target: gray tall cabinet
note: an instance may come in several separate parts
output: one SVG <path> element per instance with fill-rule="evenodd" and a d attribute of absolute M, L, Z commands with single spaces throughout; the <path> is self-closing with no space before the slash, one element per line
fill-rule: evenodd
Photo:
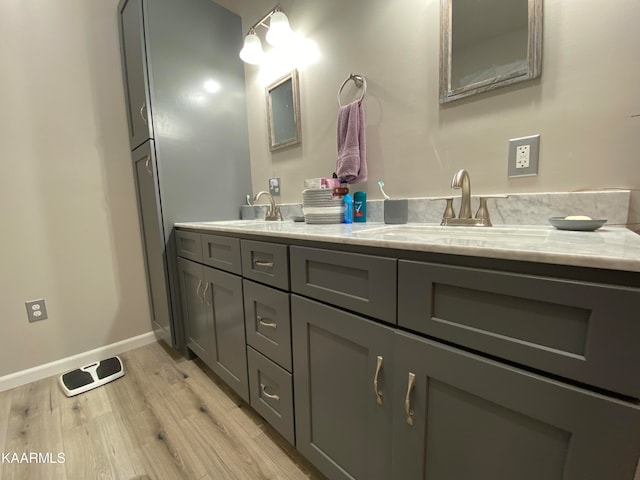
<path fill-rule="evenodd" d="M 158 337 L 174 347 L 181 347 L 185 340 L 181 319 L 175 242 L 173 224 L 177 221 L 221 220 L 239 218 L 239 207 L 251 189 L 245 93 L 244 68 L 238 54 L 243 42 L 240 17 L 208 0 L 121 0 L 118 12 L 128 124 L 154 331 Z"/>

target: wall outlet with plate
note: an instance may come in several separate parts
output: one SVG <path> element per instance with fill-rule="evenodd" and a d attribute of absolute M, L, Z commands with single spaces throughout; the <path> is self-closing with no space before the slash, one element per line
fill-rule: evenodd
<path fill-rule="evenodd" d="M 26 301 L 25 304 L 27 309 L 28 319 L 30 323 L 35 321 L 44 320 L 48 318 L 44 299 L 38 299 L 34 300 Z"/>
<path fill-rule="evenodd" d="M 280 196 L 281 192 L 281 182 L 280 178 L 270 178 L 269 181 L 269 193 L 273 196 Z"/>
<path fill-rule="evenodd" d="M 539 144 L 540 134 L 526 137 L 517 138 L 509 140 L 508 173 L 509 178 L 525 176 L 534 176 L 538 174 Z"/>

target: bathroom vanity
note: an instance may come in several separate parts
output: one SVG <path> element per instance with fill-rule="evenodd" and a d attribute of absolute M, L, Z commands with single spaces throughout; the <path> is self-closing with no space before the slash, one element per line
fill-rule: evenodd
<path fill-rule="evenodd" d="M 477 229 L 411 225 L 387 226 L 380 224 L 314 226 L 289 222 L 234 221 L 175 224 L 182 302 L 189 349 L 196 354 L 330 479 L 492 479 L 633 480 L 640 453 L 640 320 L 640 237 L 625 229 L 613 227 L 587 233 L 556 231 L 546 227 Z"/>

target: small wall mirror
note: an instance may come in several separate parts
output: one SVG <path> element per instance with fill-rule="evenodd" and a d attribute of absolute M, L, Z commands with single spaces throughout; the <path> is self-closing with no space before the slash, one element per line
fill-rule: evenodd
<path fill-rule="evenodd" d="M 300 143 L 301 139 L 298 74 L 296 70 L 293 71 L 266 87 L 266 94 L 268 125 L 270 145 L 270 150 L 274 151 Z"/>
<path fill-rule="evenodd" d="M 441 104 L 515 83 L 536 78 L 541 74 L 542 24 L 542 0 L 441 0 L 441 11 L 440 100 Z"/>

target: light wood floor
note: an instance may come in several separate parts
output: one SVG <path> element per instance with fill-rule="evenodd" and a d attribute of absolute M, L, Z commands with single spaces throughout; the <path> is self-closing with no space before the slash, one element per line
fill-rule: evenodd
<path fill-rule="evenodd" d="M 156 480 L 186 479 L 190 480 L 263 479 L 320 479 L 324 478 L 281 437 L 198 360 L 188 361 L 159 344 L 152 344 L 120 355 L 125 364 L 125 377 L 75 397 L 66 398 L 57 384 L 56 376 L 0 393 L 0 452 L 5 454 L 37 452 L 56 459 L 59 453 L 64 453 L 64 463 L 0 463 L 0 479 L 65 480 L 117 479 Z"/>

